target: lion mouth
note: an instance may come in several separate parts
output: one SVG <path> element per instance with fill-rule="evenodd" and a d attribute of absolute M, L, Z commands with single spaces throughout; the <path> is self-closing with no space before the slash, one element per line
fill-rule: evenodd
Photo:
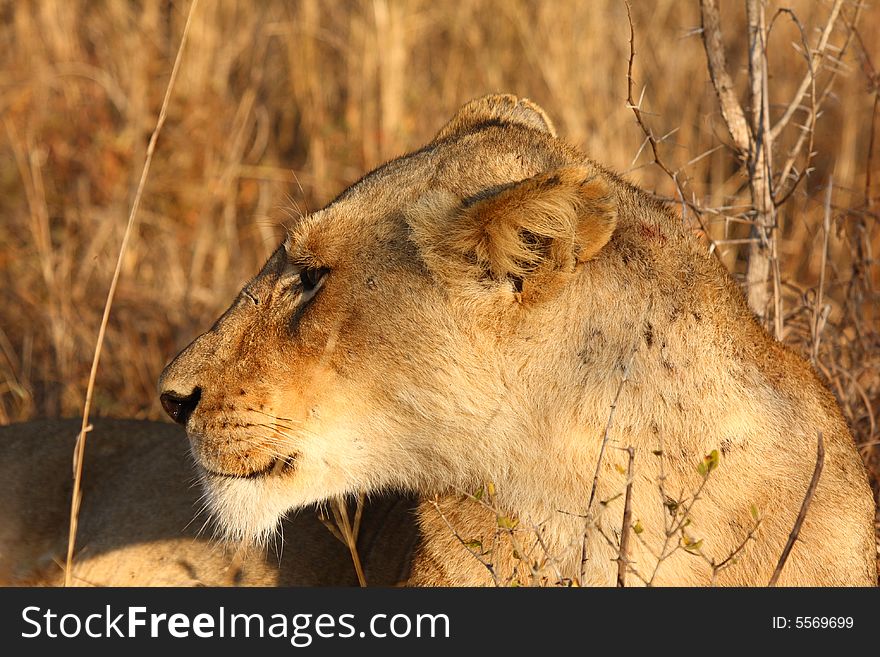
<path fill-rule="evenodd" d="M 220 478 L 249 480 L 266 478 L 286 475 L 292 473 L 295 469 L 296 455 L 290 455 L 285 457 L 275 457 L 266 467 L 246 473 L 237 473 L 223 472 L 215 470 L 202 466 L 203 469 L 208 476 Z"/>

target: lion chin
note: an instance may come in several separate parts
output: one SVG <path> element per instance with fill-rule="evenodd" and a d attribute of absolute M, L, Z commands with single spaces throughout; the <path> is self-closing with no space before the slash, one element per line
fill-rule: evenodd
<path fill-rule="evenodd" d="M 263 485 L 247 480 L 217 480 L 214 476 L 204 473 L 199 476 L 206 510 L 212 519 L 216 537 L 221 540 L 258 546 L 267 544 L 276 531 L 289 505 L 281 503 L 281 499 L 267 490 Z"/>
<path fill-rule="evenodd" d="M 199 466 L 199 482 L 202 489 L 205 508 L 212 520 L 216 537 L 221 540 L 235 542 L 247 547 L 264 547 L 275 537 L 281 522 L 291 511 L 296 513 L 303 509 L 335 499 L 344 499 L 352 490 L 327 477 L 325 472 L 315 471 L 307 467 L 300 467 L 301 462 L 299 458 L 294 463 L 282 460 L 266 470 L 246 475 L 230 475 L 212 471 Z"/>

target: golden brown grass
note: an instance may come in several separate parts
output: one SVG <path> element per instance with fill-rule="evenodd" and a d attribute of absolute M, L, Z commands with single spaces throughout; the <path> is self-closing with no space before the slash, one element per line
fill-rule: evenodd
<path fill-rule="evenodd" d="M 542 2 L 469 0 L 446 4 L 424 1 L 364 0 L 345 3 L 207 0 L 201 4 L 143 200 L 136 236 L 126 254 L 93 400 L 95 414 L 159 418 L 155 382 L 167 359 L 213 320 L 273 247 L 286 214 L 320 207 L 338 190 L 381 161 L 425 142 L 463 101 L 501 90 L 530 97 L 549 111 L 562 135 L 648 189 L 672 198 L 677 190 L 642 147 L 643 135 L 626 105 L 629 28 L 624 4 L 616 0 Z M 139 3 L 0 0 L 0 422 L 80 413 L 107 288 L 189 3 L 145 0 Z M 860 35 L 841 62 L 841 74 L 817 124 L 815 170 L 780 212 L 780 253 L 785 309 L 783 338 L 813 360 L 841 402 L 877 486 L 880 479 L 880 286 L 878 209 L 880 197 L 878 86 L 880 7 L 872 3 L 859 18 Z M 739 215 L 748 199 L 745 181 L 727 147 L 699 36 L 698 3 L 659 0 L 632 7 L 636 44 L 635 87 L 645 121 L 662 140 L 659 147 L 666 164 L 686 174 L 685 190 L 703 205 L 725 209 L 709 218 L 708 232 L 732 272 L 742 275 L 748 228 Z M 770 37 L 771 112 L 781 112 L 803 77 L 806 65 L 792 46 L 801 40 L 793 23 L 781 20 Z M 739 3 L 722 3 L 725 37 L 734 83 L 746 97 L 744 19 Z M 808 30 L 822 26 L 829 7 L 825 2 L 798 0 L 791 4 Z M 780 157 L 796 138 L 796 129 L 781 138 Z M 825 203 L 829 180 L 834 180 L 827 229 Z M 830 40 L 842 43 L 844 22 Z"/>

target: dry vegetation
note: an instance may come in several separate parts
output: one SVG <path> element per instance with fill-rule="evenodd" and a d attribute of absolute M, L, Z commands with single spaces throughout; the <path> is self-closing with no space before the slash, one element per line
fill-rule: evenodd
<path fill-rule="evenodd" d="M 632 10 L 636 47 L 634 91 L 645 127 L 658 138 L 657 151 L 679 186 L 658 166 L 626 101 L 630 29 L 622 0 L 532 2 L 469 0 L 446 4 L 419 0 L 260 2 L 206 0 L 200 5 L 141 208 L 137 232 L 126 257 L 97 381 L 95 414 L 159 418 L 155 381 L 167 360 L 212 321 L 273 248 L 286 215 L 318 207 L 373 165 L 424 142 L 463 101 L 491 91 L 507 91 L 533 98 L 549 111 L 561 133 L 594 157 L 662 196 L 717 210 L 702 214 L 702 233 L 739 278 L 747 271 L 749 185 L 732 150 L 707 70 L 697 0 L 637 2 Z M 189 4 L 164 0 L 0 2 L 0 423 L 81 412 L 97 327 L 132 197 Z M 880 5 L 864 6 L 854 30 L 855 2 L 846 2 L 816 80 L 820 90 L 835 72 L 834 85 L 817 119 L 811 171 L 778 212 L 779 314 L 775 321 L 783 339 L 811 358 L 840 400 L 878 489 L 880 458 L 880 273 L 875 254 L 880 252 L 880 114 L 878 110 Z M 779 19 L 769 41 L 770 115 L 780 116 L 807 71 L 796 22 Z M 747 37 L 741 3 L 722 3 L 724 37 L 734 86 L 747 109 Z M 832 3 L 798 0 L 791 3 L 811 44 L 816 43 Z M 801 110 L 775 144 L 781 161 L 800 135 Z M 693 211 L 685 219 L 700 228 Z"/>

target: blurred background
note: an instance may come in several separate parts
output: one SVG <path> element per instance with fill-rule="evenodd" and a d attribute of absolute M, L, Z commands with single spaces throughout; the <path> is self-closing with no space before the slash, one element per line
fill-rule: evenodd
<path fill-rule="evenodd" d="M 676 174 L 681 190 L 657 164 L 626 101 L 630 27 L 623 1 L 431 0 L 266 1 L 201 0 L 120 280 L 97 380 L 93 415 L 162 418 L 154 386 L 165 363 L 218 315 L 276 245 L 286 218 L 321 207 L 346 185 L 386 159 L 423 145 L 464 101 L 494 91 L 530 97 L 547 110 L 563 137 L 660 197 L 686 200 L 715 211 L 684 217 L 737 277 L 743 277 L 748 229 L 740 211 L 749 204 L 748 181 L 731 148 L 709 77 L 701 38 L 699 0 L 634 1 L 631 9 L 635 40 L 634 93 L 665 166 Z M 130 206 L 189 7 L 187 0 L 0 1 L 0 425 L 40 416 L 70 416 L 80 414 L 101 313 Z M 840 401 L 877 486 L 880 479 L 880 292 L 878 206 L 880 195 L 880 118 L 878 112 L 880 6 L 846 1 L 830 34 L 817 85 L 833 84 L 816 123 L 813 170 L 779 211 L 779 258 L 784 304 L 783 339 L 812 360 Z M 768 46 L 771 115 L 783 112 L 807 71 L 798 24 L 786 14 L 775 21 Z M 730 71 L 743 106 L 747 107 L 747 30 L 743 2 L 723 2 L 721 18 Z M 793 9 L 809 43 L 817 43 L 834 3 L 822 0 L 793 0 L 783 5 Z M 825 247 L 824 203 L 832 180 L 830 227 L 820 311 L 816 299 Z M 799 134 L 797 115 L 774 145 L 783 161 Z M 816 340 L 816 314 L 828 316 Z M 783 4 L 767 3 L 768 18 Z"/>

